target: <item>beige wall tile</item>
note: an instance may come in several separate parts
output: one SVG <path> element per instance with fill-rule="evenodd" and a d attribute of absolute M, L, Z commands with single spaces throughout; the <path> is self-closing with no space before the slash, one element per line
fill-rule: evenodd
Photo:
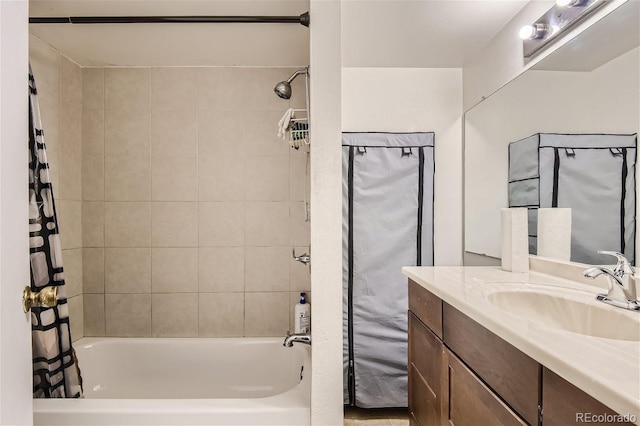
<path fill-rule="evenodd" d="M 105 294 L 106 336 L 131 337 L 151 337 L 151 294 Z"/>
<path fill-rule="evenodd" d="M 105 155 L 105 199 L 108 201 L 147 201 L 151 199 L 151 175 L 149 159 L 141 156 L 109 155 Z"/>
<path fill-rule="evenodd" d="M 244 335 L 244 293 L 200 293 L 199 298 L 199 337 L 239 337 Z"/>
<path fill-rule="evenodd" d="M 198 293 L 198 248 L 154 248 L 152 251 L 152 293 Z"/>
<path fill-rule="evenodd" d="M 152 294 L 153 305 L 152 310 L 153 337 L 197 337 L 198 333 L 198 293 L 182 293 L 180 294 Z"/>
<path fill-rule="evenodd" d="M 105 293 L 151 293 L 151 249 L 147 248 L 107 248 L 105 251 Z"/>
<path fill-rule="evenodd" d="M 72 341 L 75 341 L 83 337 L 84 337 L 84 319 L 83 298 L 82 294 L 74 297 L 68 297 L 67 302 L 69 313 L 69 321 Z"/>
<path fill-rule="evenodd" d="M 193 156 L 197 155 L 198 144 L 197 143 L 198 119 L 196 110 L 153 110 L 151 117 L 151 151 L 153 156 Z"/>
<path fill-rule="evenodd" d="M 151 202 L 107 202 L 105 205 L 105 247 L 149 247 L 151 244 Z"/>
<path fill-rule="evenodd" d="M 215 246 L 222 247 L 243 246 L 245 241 L 244 231 L 244 203 L 238 202 L 201 202 L 199 205 L 199 246 Z"/>
<path fill-rule="evenodd" d="M 306 93 L 307 93 L 305 80 L 304 75 L 300 75 L 291 83 L 292 91 L 292 95 L 289 101 L 291 108 L 300 109 L 307 109 Z M 292 75 L 295 70 L 296 69 L 290 68 Z"/>
<path fill-rule="evenodd" d="M 146 68 L 107 68 L 105 71 L 105 105 L 106 109 L 150 109 L 150 69 Z"/>
<path fill-rule="evenodd" d="M 256 110 L 275 111 L 284 112 L 289 106 L 289 101 L 280 98 L 272 91 L 277 82 L 288 79 L 295 70 L 292 68 L 240 68 L 234 75 L 235 81 L 240 83 L 239 94 L 246 105 L 249 105 L 248 109 Z M 305 76 L 298 76 L 297 79 L 303 79 Z"/>
<path fill-rule="evenodd" d="M 246 144 L 243 135 L 247 126 L 247 119 L 237 112 L 210 110 L 200 110 L 198 113 L 198 155 L 203 156 L 232 157 L 244 156 L 250 145 Z M 273 123 L 273 132 L 277 133 L 276 126 L 278 121 Z"/>
<path fill-rule="evenodd" d="M 245 272 L 244 265 L 244 247 L 200 247 L 199 252 L 198 273 L 199 289 L 200 292 L 243 292 Z"/>
<path fill-rule="evenodd" d="M 282 291 L 289 291 L 289 261 L 291 254 L 289 247 L 245 247 L 245 291 L 249 292 Z"/>
<path fill-rule="evenodd" d="M 59 199 L 70 200 L 74 200 L 78 201 L 82 199 L 82 185 L 81 181 L 82 175 L 82 157 L 80 147 L 74 151 L 62 151 L 60 155 L 60 167 L 58 171 L 59 179 L 59 186 L 57 192 Z"/>
<path fill-rule="evenodd" d="M 70 249 L 82 247 L 82 202 L 78 201 L 70 201 L 62 200 L 56 203 L 60 233 L 62 249 Z"/>
<path fill-rule="evenodd" d="M 82 278 L 83 292 L 85 295 L 90 294 L 97 294 L 105 292 L 105 257 L 103 248 L 83 248 L 82 253 L 82 263 L 83 261 Z"/>
<path fill-rule="evenodd" d="M 151 118 L 149 109 L 134 109 L 130 110 L 122 109 L 106 109 L 104 118 L 105 124 L 104 147 L 105 154 L 120 155 L 125 155 L 150 156 L 150 124 Z"/>
<path fill-rule="evenodd" d="M 104 110 L 104 105 L 105 89 L 104 78 L 105 70 L 100 68 L 82 68 L 82 81 L 83 85 L 82 94 L 83 98 L 82 102 L 84 110 L 89 109 L 96 110 L 94 109 Z"/>
<path fill-rule="evenodd" d="M 252 125 L 243 127 L 243 137 L 246 148 L 246 156 L 288 156 L 291 149 L 288 140 L 277 137 L 277 125 L 286 109 L 286 107 L 278 111 L 266 111 L 262 110 L 252 111 L 248 111 L 244 114 L 245 120 Z"/>
<path fill-rule="evenodd" d="M 87 337 L 100 337 L 105 336 L 105 298 L 104 294 L 84 294 L 83 300 L 84 306 L 84 335 Z"/>
<path fill-rule="evenodd" d="M 304 202 L 290 202 L 290 245 L 295 246 L 309 246 L 310 242 L 310 222 L 306 222 L 306 214 L 305 210 L 306 206 Z"/>
<path fill-rule="evenodd" d="M 82 273 L 83 275 L 83 267 L 82 248 L 75 248 L 77 249 L 62 250 L 63 260 L 64 276 L 65 280 L 67 297 L 74 297 L 82 294 L 83 290 Z"/>
<path fill-rule="evenodd" d="M 310 196 L 309 187 L 310 177 L 309 175 L 305 178 L 307 167 L 308 156 L 306 151 L 298 150 L 290 150 L 290 201 L 299 201 L 310 200 Z"/>
<path fill-rule="evenodd" d="M 182 202 L 153 202 L 152 219 L 152 247 L 198 247 L 198 207 L 197 203 Z"/>
<path fill-rule="evenodd" d="M 245 100 L 242 94 L 244 87 L 241 80 L 238 75 L 239 68 L 221 67 L 197 68 L 198 96 L 198 105 L 199 109 L 223 111 L 241 111 Z"/>
<path fill-rule="evenodd" d="M 104 154 L 104 136 L 105 132 L 104 113 L 104 109 L 89 109 L 83 105 L 82 120 L 82 151 L 83 155 L 89 155 Z"/>
<path fill-rule="evenodd" d="M 173 109 L 196 110 L 198 105 L 197 96 L 197 68 L 181 67 L 169 67 L 165 68 L 151 68 L 151 106 L 155 109 Z"/>
<path fill-rule="evenodd" d="M 152 196 L 154 201 L 197 201 L 198 197 L 198 164 L 197 157 L 152 157 Z"/>
<path fill-rule="evenodd" d="M 62 153 L 77 152 L 81 155 L 81 147 L 82 143 L 81 139 L 82 135 L 82 105 L 78 103 L 76 104 L 67 104 L 60 102 L 59 111 L 59 131 L 60 141 L 59 148 Z M 61 91 L 64 91 L 64 87 L 61 87 Z"/>
<path fill-rule="evenodd" d="M 105 242 L 104 237 L 104 202 L 82 202 L 82 247 L 103 247 Z"/>
<path fill-rule="evenodd" d="M 290 258 L 289 266 L 290 282 L 290 290 L 295 291 L 306 291 L 310 292 L 311 288 L 310 277 L 310 270 L 308 265 L 305 265 Z M 309 247 L 295 247 L 296 253 L 298 255 L 305 253 L 309 253 Z"/>
<path fill-rule="evenodd" d="M 200 156 L 198 159 L 198 168 L 199 178 L 198 185 L 200 201 L 244 201 L 245 171 L 245 159 L 242 157 L 208 157 Z"/>
<path fill-rule="evenodd" d="M 61 89 L 60 96 L 61 102 L 65 105 L 71 104 L 76 105 L 81 105 L 83 99 L 82 92 L 83 88 L 82 73 L 82 68 L 67 58 L 62 55 L 60 62 L 60 83 Z"/>
<path fill-rule="evenodd" d="M 104 155 L 82 155 L 82 201 L 100 201 L 104 200 L 105 184 Z"/>
<path fill-rule="evenodd" d="M 245 336 L 285 336 L 289 328 L 289 292 L 268 292 L 264 293 L 245 293 Z"/>
<path fill-rule="evenodd" d="M 289 160 L 288 156 L 272 156 L 270 157 L 247 157 L 245 160 L 246 179 L 244 192 L 246 201 L 289 201 Z"/>
<path fill-rule="evenodd" d="M 279 246 L 281 247 L 289 245 L 289 202 L 246 202 L 245 215 L 245 241 L 247 246 Z"/>

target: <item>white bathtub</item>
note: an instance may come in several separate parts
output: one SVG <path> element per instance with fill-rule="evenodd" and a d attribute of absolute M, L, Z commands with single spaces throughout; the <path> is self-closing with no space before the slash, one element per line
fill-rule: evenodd
<path fill-rule="evenodd" d="M 283 347 L 281 338 L 168 339 L 162 338 L 83 338 L 74 343 L 84 383 L 85 399 L 34 399 L 34 425 L 310 425 L 310 387 L 311 367 L 309 346 L 297 344 L 290 348 Z"/>

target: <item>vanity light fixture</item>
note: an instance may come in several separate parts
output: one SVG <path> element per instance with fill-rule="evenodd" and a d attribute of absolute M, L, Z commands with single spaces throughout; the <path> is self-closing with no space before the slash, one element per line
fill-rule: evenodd
<path fill-rule="evenodd" d="M 556 0 L 556 4 L 532 24 L 521 28 L 519 35 L 523 40 L 523 54 L 525 58 L 530 58 L 564 33 L 572 28 L 610 0 Z"/>

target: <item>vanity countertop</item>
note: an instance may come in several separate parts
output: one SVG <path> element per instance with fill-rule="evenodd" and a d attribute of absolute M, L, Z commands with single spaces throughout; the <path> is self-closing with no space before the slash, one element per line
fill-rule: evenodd
<path fill-rule="evenodd" d="M 517 273 L 507 272 L 498 267 L 443 267 L 403 267 L 403 274 L 543 365 L 622 415 L 635 416 L 635 423 L 640 422 L 640 342 L 599 338 L 544 326 L 523 316 L 507 313 L 488 301 L 487 294 L 496 290 L 516 290 L 531 284 L 558 286 L 570 291 L 589 292 L 595 294 L 602 292 L 601 288 L 537 272 Z M 638 313 L 607 306 L 607 308 L 620 310 L 632 321 L 637 320 Z"/>

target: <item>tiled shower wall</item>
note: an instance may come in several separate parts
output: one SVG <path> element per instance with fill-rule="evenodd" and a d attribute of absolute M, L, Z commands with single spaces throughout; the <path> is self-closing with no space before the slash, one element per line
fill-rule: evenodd
<path fill-rule="evenodd" d="M 71 333 L 74 340 L 83 337 L 83 285 L 82 281 L 83 263 L 81 214 L 82 205 L 81 162 L 82 72 L 80 67 L 37 38 L 32 37 L 30 41 L 30 62 L 36 81 L 45 141 L 61 237 L 65 281 L 71 320 Z M 25 156 L 25 171 L 27 165 Z"/>
<path fill-rule="evenodd" d="M 271 90 L 278 81 L 286 79 L 296 69 L 284 68 L 86 68 L 82 70 L 82 252 L 85 336 L 131 336 L 184 337 L 261 336 L 282 335 L 292 327 L 292 315 L 299 291 L 310 290 L 309 269 L 291 259 L 291 246 L 308 251 L 309 227 L 304 214 L 306 152 L 293 150 L 277 135 L 277 123 L 287 108 L 304 106 L 304 77 L 294 81 L 294 98 L 290 101 L 280 100 Z"/>

